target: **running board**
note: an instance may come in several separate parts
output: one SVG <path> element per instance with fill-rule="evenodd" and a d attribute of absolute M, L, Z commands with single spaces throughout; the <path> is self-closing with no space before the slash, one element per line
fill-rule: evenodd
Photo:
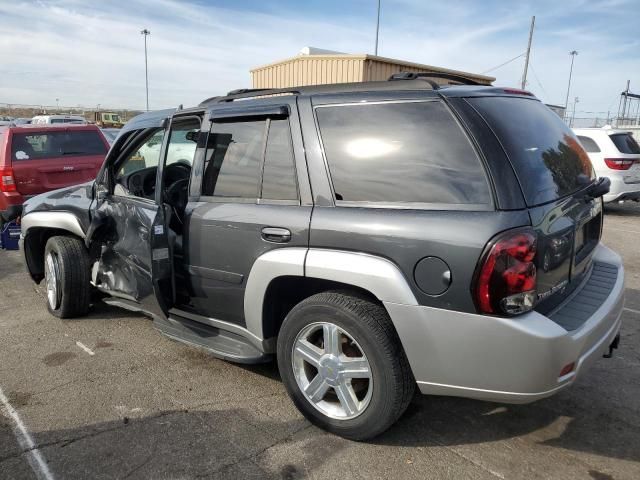
<path fill-rule="evenodd" d="M 161 333 L 170 338 L 183 343 L 203 349 L 214 356 L 232 362 L 248 364 L 264 363 L 271 361 L 273 357 L 260 351 L 248 340 L 237 334 L 181 317 L 171 316 L 167 319 L 154 316 L 154 325 Z"/>

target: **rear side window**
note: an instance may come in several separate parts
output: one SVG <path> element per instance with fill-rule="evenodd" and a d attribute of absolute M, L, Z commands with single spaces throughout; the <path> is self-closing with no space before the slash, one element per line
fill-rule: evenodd
<path fill-rule="evenodd" d="M 622 133 L 618 134 L 609 135 L 611 139 L 620 153 L 627 154 L 640 154 L 640 147 L 631 134 L 627 133 Z"/>
<path fill-rule="evenodd" d="M 478 97 L 467 99 L 484 118 L 497 136 L 508 156 L 521 185 L 527 204 L 532 206 L 552 201 L 573 193 L 585 186 L 594 178 L 593 169 L 587 154 L 570 128 L 553 112 L 538 100 L 513 97 Z"/>
<path fill-rule="evenodd" d="M 73 156 L 106 155 L 107 148 L 102 138 L 97 131 L 56 131 L 58 132 L 17 133 L 12 136 L 11 141 L 12 159 L 16 161 Z"/>
<path fill-rule="evenodd" d="M 202 194 L 207 196 L 246 198 L 257 199 L 260 176 L 260 166 L 264 151 L 264 138 L 266 127 L 266 120 L 231 123 L 213 123 L 209 136 L 202 190 Z"/>
<path fill-rule="evenodd" d="M 262 186 L 262 198 L 276 200 L 298 200 L 297 185 L 295 174 L 294 161 L 289 124 L 287 119 L 275 120 L 271 119 L 269 122 Z"/>
<path fill-rule="evenodd" d="M 334 188 L 336 201 L 386 203 L 453 204 L 489 204 L 491 196 L 483 167 L 470 142 L 448 109 L 440 101 L 432 101 L 317 107 L 316 112 L 324 149 Z"/>
<path fill-rule="evenodd" d="M 577 136 L 578 139 L 584 148 L 586 152 L 593 153 L 597 153 L 601 152 L 601 151 L 596 142 L 592 139 L 588 137 L 584 136 Z"/>

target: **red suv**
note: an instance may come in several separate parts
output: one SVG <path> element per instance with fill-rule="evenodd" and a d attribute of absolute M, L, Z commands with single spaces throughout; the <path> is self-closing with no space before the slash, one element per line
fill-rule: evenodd
<path fill-rule="evenodd" d="M 52 190 L 88 181 L 94 179 L 100 168 L 110 146 L 98 127 L 94 125 L 66 125 L 59 126 L 26 125 L 4 128 L 0 127 L 0 225 L 16 215 L 25 200 L 35 195 Z"/>

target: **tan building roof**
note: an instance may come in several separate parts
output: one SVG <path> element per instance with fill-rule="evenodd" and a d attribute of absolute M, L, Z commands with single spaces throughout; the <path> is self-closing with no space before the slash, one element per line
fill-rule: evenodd
<path fill-rule="evenodd" d="M 253 88 L 284 88 L 309 85 L 387 80 L 392 74 L 402 72 L 423 72 L 453 74 L 462 76 L 482 84 L 490 85 L 496 79 L 493 77 L 440 67 L 367 54 L 345 54 L 337 53 L 302 54 L 276 62 L 254 68 L 251 72 Z M 450 80 L 440 79 L 435 79 L 438 83 L 449 84 Z"/>

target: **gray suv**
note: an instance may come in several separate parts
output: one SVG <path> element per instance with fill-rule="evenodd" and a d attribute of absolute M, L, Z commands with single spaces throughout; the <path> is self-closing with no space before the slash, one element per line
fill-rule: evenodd
<path fill-rule="evenodd" d="M 84 315 L 95 300 L 148 313 L 161 333 L 232 362 L 255 363 L 277 359 L 281 377 L 293 402 L 311 422 L 346 438 L 368 439 L 384 431 L 402 415 L 417 388 L 424 394 L 461 396 L 508 403 L 526 403 L 548 396 L 570 385 L 588 365 L 617 346 L 624 298 L 624 274 L 620 257 L 601 243 L 602 196 L 608 189 L 608 179 L 595 179 L 590 161 L 574 135 L 553 112 L 526 91 L 474 85 L 442 86 L 420 75 L 394 77 L 393 81 L 273 90 L 243 90 L 208 99 L 194 108 L 145 113 L 128 122 L 113 145 L 95 182 L 44 194 L 26 202 L 21 221 L 24 256 L 31 276 L 46 286 L 48 311 L 60 318 Z"/>

